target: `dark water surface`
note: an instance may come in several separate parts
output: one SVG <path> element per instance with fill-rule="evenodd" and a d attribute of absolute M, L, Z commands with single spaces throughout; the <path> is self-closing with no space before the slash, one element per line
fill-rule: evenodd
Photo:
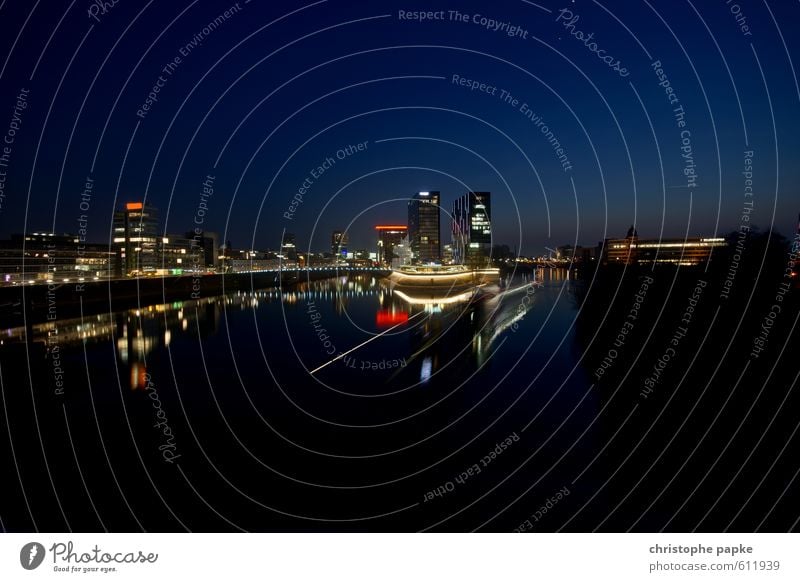
<path fill-rule="evenodd" d="M 669 404 L 669 412 L 656 419 L 673 390 L 666 381 L 648 402 L 638 395 L 651 360 L 631 384 L 628 379 L 598 380 L 595 373 L 611 343 L 596 336 L 601 324 L 578 313 L 588 287 L 563 270 L 545 270 L 537 287 L 527 275 L 506 282 L 518 291 L 498 295 L 498 288 L 473 299 L 393 292 L 386 282 L 366 274 L 303 284 L 291 289 L 257 291 L 36 326 L 27 331 L 33 342 L 23 343 L 25 329 L 6 330 L 0 350 L 5 414 L 12 445 L 4 448 L 3 524 L 9 530 L 275 530 L 366 531 L 434 529 L 453 530 L 661 529 L 722 528 L 737 513 L 758 475 L 748 471 L 734 489 L 701 524 L 696 506 L 708 507 L 730 481 L 731 472 L 698 476 L 693 466 L 710 467 L 753 401 L 734 403 L 726 411 L 736 422 L 714 424 L 715 434 L 696 456 L 688 456 L 724 400 L 722 391 L 689 414 L 702 388 L 700 371 Z M 759 490 L 773 501 L 782 477 Z M 760 436 L 747 431 L 737 433 L 736 448 Z M 611 314 L 606 327 L 616 333 L 624 314 Z M 620 357 L 613 372 L 621 374 L 635 366 Z M 761 503 L 754 503 L 758 520 L 767 513 Z M 672 370 L 670 380 L 676 386 L 681 377 Z M 669 322 L 663 334 L 667 342 L 673 326 Z"/>

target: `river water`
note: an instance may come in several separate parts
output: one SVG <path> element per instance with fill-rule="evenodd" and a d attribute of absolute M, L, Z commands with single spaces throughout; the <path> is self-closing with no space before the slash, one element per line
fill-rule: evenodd
<path fill-rule="evenodd" d="M 2 451 L 8 467 L 2 521 L 9 530 L 214 531 L 218 530 L 283 531 L 552 530 L 594 527 L 654 529 L 668 521 L 676 510 L 634 502 L 615 512 L 644 470 L 656 485 L 635 489 L 646 501 L 671 477 L 670 468 L 627 461 L 631 451 L 659 460 L 661 450 L 683 426 L 684 412 L 663 416 L 670 422 L 651 431 L 662 408 L 639 401 L 637 385 L 628 393 L 593 381 L 600 355 L 587 356 L 585 342 L 593 324 L 580 325 L 580 303 L 586 284 L 562 270 L 517 277 L 472 299 L 397 292 L 384 280 L 366 274 L 132 310 L 5 330 L 0 345 L 3 406 L 11 439 Z M 692 406 L 695 393 L 690 385 L 685 406 Z M 687 487 L 670 490 L 681 499 Z M 690 446 L 697 434 L 684 430 Z M 672 394 L 665 385 L 658 396 Z"/>
<path fill-rule="evenodd" d="M 425 497 L 485 456 L 498 442 L 522 431 L 538 411 L 549 408 L 545 418 L 525 430 L 550 434 L 550 418 L 564 417 L 587 392 L 587 374 L 576 364 L 574 283 L 564 271 L 547 271 L 535 287 L 526 275 L 505 283 L 518 290 L 498 297 L 496 288 L 476 302 L 457 296 L 411 296 L 394 293 L 386 281 L 365 275 L 302 283 L 288 290 L 270 289 L 36 325 L 28 331 L 34 341 L 24 344 L 25 329 L 6 329 L 1 348 L 6 397 L 29 410 L 33 401 L 46 458 L 25 471 L 39 476 L 40 498 L 47 501 L 54 530 L 64 518 L 77 528 L 97 528 L 104 518 L 117 528 L 212 529 L 229 520 L 246 529 L 302 529 L 311 527 L 370 529 L 425 528 L 445 517 L 464 492 L 453 490 L 427 501 Z M 481 488 L 458 484 L 473 495 L 507 476 L 509 467 L 480 478 Z M 19 424 L 16 440 L 33 436 L 34 428 Z M 580 414 L 592 418 L 592 405 L 584 401 Z M 34 388 L 25 380 L 24 367 L 29 369 Z M 48 468 L 57 493 L 49 485 Z"/>

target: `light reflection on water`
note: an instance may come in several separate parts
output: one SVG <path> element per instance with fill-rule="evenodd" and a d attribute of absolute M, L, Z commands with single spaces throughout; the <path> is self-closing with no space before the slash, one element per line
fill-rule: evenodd
<path fill-rule="evenodd" d="M 479 291 L 462 289 L 445 291 L 395 289 L 385 280 L 368 274 L 298 284 L 287 290 L 267 289 L 189 301 L 180 301 L 113 313 L 106 313 L 33 325 L 28 331 L 23 327 L 6 329 L 0 339 L 0 345 L 25 342 L 26 334 L 32 344 L 43 344 L 46 356 L 54 349 L 79 351 L 79 346 L 113 342 L 119 362 L 129 367 L 132 390 L 143 387 L 147 356 L 176 342 L 216 336 L 226 325 L 229 332 L 246 321 L 238 313 L 254 315 L 259 326 L 274 328 L 277 318 L 284 320 L 298 356 L 316 363 L 324 362 L 317 346 L 306 337 L 311 332 L 305 310 L 310 301 L 325 308 L 326 324 L 339 339 L 341 351 L 359 343 L 362 334 L 408 335 L 402 342 L 387 340 L 393 357 L 417 363 L 416 380 L 425 383 L 443 366 L 464 363 L 470 368 L 480 367 L 496 347 L 498 339 L 517 329 L 538 299 L 532 276 L 519 276 L 501 286 L 488 287 Z M 568 276 L 562 269 L 545 273 L 544 286 L 556 290 Z M 363 350 L 362 358 L 376 357 L 374 351 Z"/>

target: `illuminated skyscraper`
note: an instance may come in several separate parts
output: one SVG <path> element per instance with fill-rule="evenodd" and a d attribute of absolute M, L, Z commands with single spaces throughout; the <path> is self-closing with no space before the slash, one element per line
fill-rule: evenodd
<path fill-rule="evenodd" d="M 281 247 L 281 254 L 285 260 L 293 261 L 297 260 L 296 238 L 294 234 L 286 232 L 283 236 Z"/>
<path fill-rule="evenodd" d="M 332 232 L 331 241 L 331 251 L 334 256 L 339 257 L 346 254 L 348 242 L 348 236 L 346 232 L 337 230 Z"/>
<path fill-rule="evenodd" d="M 157 234 L 158 228 L 158 212 L 154 207 L 138 202 L 127 202 L 121 211 L 114 212 L 113 239 L 114 246 L 117 251 L 117 273 L 123 275 L 155 271 L 160 265 Z"/>
<path fill-rule="evenodd" d="M 421 263 L 439 262 L 441 258 L 440 237 L 440 192 L 417 192 L 408 203 L 408 236 L 414 262 Z"/>
<path fill-rule="evenodd" d="M 789 275 L 794 282 L 795 287 L 800 287 L 800 277 L 798 277 L 798 271 L 800 271 L 800 260 L 796 259 L 791 264 L 791 271 Z M 800 253 L 800 213 L 799 215 L 795 240 L 791 243 L 791 251 L 796 258 L 798 253 Z"/>
<path fill-rule="evenodd" d="M 378 233 L 378 244 L 377 261 L 382 264 L 391 265 L 393 260 L 397 257 L 394 251 L 394 247 L 401 244 L 407 233 L 408 227 L 399 225 L 378 225 L 375 228 Z"/>
<path fill-rule="evenodd" d="M 466 264 L 473 267 L 485 267 L 490 255 L 492 238 L 491 225 L 491 196 L 489 192 L 469 192 L 454 201 L 452 216 L 452 237 L 453 259 L 456 264 Z"/>

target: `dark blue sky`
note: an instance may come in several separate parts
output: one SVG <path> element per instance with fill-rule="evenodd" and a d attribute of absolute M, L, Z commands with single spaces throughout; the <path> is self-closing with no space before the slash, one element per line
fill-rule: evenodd
<path fill-rule="evenodd" d="M 441 190 L 445 209 L 467 189 L 492 191 L 495 240 L 537 255 L 548 246 L 620 236 L 635 221 L 642 236 L 677 236 L 722 234 L 738 227 L 744 199 L 744 151 L 753 150 L 754 223 L 791 233 L 800 207 L 798 166 L 800 96 L 790 59 L 800 64 L 794 24 L 800 16 L 798 2 L 741 2 L 739 22 L 726 2 L 685 1 L 637 2 L 442 2 L 245 2 L 217 27 L 204 29 L 235 2 L 119 2 L 93 20 L 87 13 L 92 3 L 5 1 L 0 9 L 0 43 L 5 66 L 0 77 L 0 133 L 6 135 L 21 88 L 30 90 L 10 154 L 0 213 L 0 236 L 26 229 L 77 232 L 79 215 L 87 214 L 89 239 L 107 242 L 113 206 L 145 197 L 161 209 L 163 228 L 169 233 L 191 230 L 207 175 L 215 176 L 204 227 L 224 234 L 237 247 L 277 247 L 284 228 L 317 251 L 329 247 L 331 229 L 349 228 L 352 248 L 373 248 L 373 224 L 406 221 L 406 199 L 416 190 Z M 562 146 L 572 168 L 565 172 L 548 137 L 524 113 L 524 102 Z M 444 11 L 444 19 L 421 22 L 401 19 L 400 11 Z M 679 101 L 671 105 L 651 63 L 658 60 Z M 453 83 L 453 74 L 497 88 L 494 95 Z M 289 220 L 283 216 L 308 176 L 311 183 Z M 89 209 L 79 207 L 87 175 L 95 181 Z M 137 114 L 162 75 L 157 100 L 143 118 Z M 366 141 L 364 150 L 337 160 L 337 150 Z M 602 61 L 594 50 L 618 60 L 627 77 Z M 687 188 L 686 164 L 694 165 L 697 187 Z M 489 31 L 475 14 L 498 21 L 503 28 Z M 328 157 L 336 161 L 315 179 L 311 173 Z M 691 161 L 681 155 L 683 130 L 691 148 Z M 686 125 L 679 128 L 673 109 L 683 105 Z M 170 75 L 162 69 L 176 57 L 182 57 Z M 502 89 L 519 99 L 516 104 L 501 100 Z M 451 19 L 451 9 L 467 15 L 467 22 Z M 504 33 L 505 24 L 520 28 L 516 37 Z M 559 18 L 564 7 L 579 19 Z"/>

